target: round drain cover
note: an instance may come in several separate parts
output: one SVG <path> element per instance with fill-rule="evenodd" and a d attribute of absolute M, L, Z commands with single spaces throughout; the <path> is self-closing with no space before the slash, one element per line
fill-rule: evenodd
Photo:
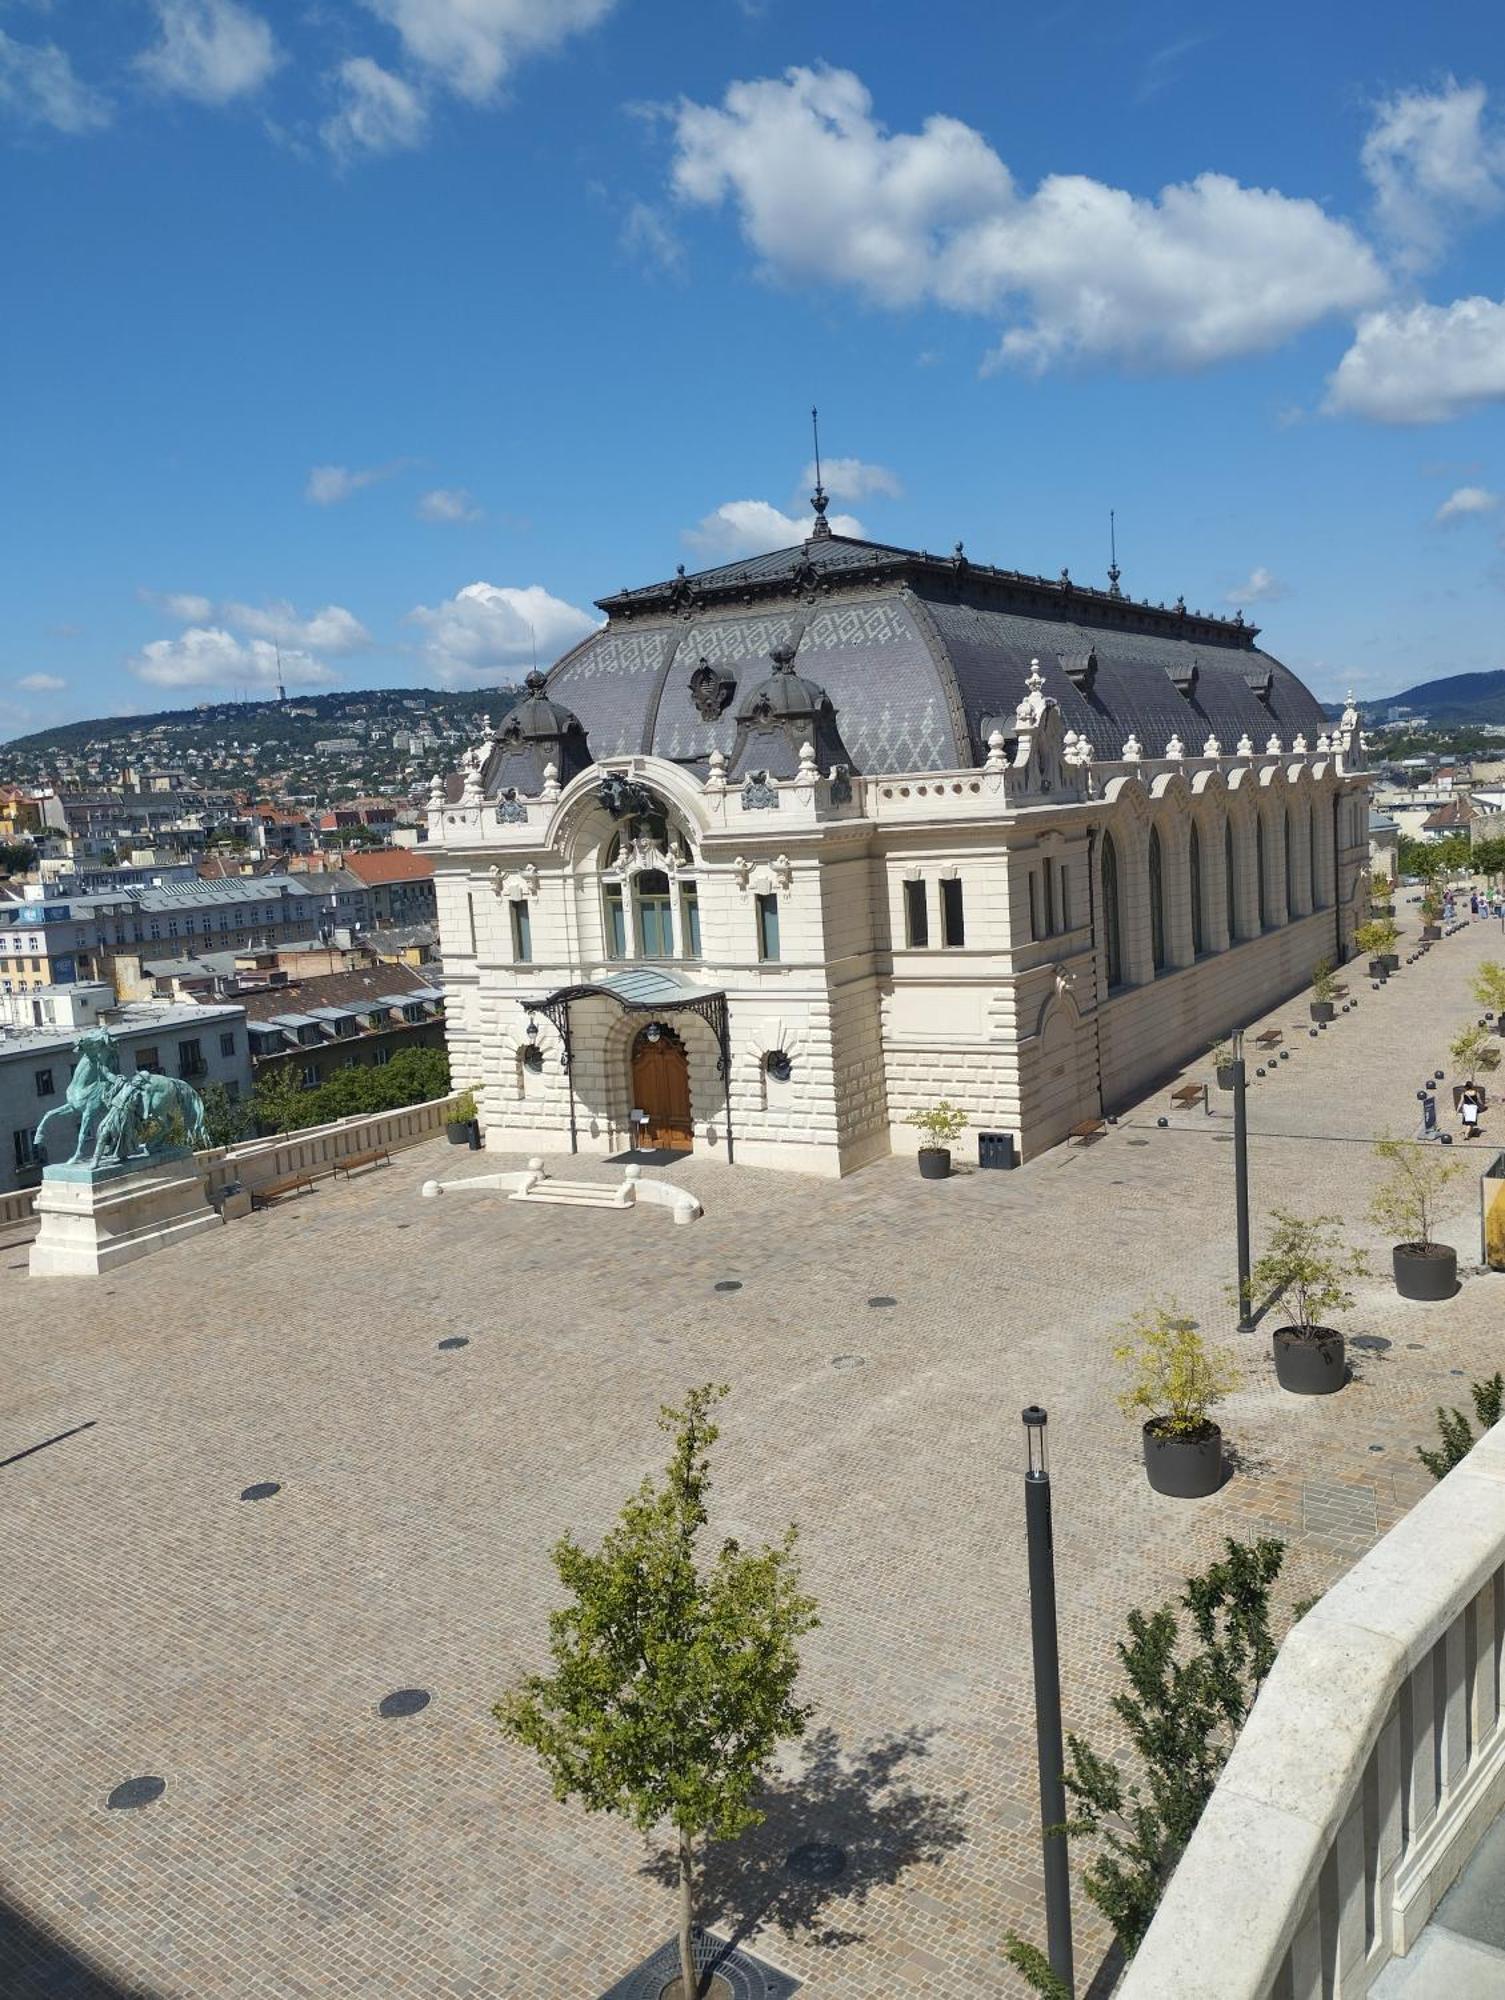
<path fill-rule="evenodd" d="M 870 1308 L 890 1308 L 896 1306 L 897 1302 L 895 1297 L 887 1295 L 876 1295 L 868 1298 L 867 1303 Z"/>
<path fill-rule="evenodd" d="M 715 1282 L 713 1290 L 719 1293 L 729 1293 L 739 1291 L 742 1287 L 742 1282 L 734 1280 L 724 1280 Z"/>
<path fill-rule="evenodd" d="M 865 1364 L 865 1357 L 853 1354 L 841 1354 L 831 1357 L 831 1366 L 838 1370 L 849 1370 L 859 1368 Z"/>
<path fill-rule="evenodd" d="M 441 1340 L 437 1344 L 439 1350 L 446 1351 L 463 1348 L 469 1345 L 468 1337 L 452 1336 Z"/>
<path fill-rule="evenodd" d="M 118 1785 L 108 1796 L 106 1803 L 110 1809 L 135 1809 L 150 1804 L 162 1796 L 166 1788 L 166 1781 L 160 1777 L 151 1775 L 132 1778 Z"/>
<path fill-rule="evenodd" d="M 421 1711 L 429 1705 L 431 1697 L 427 1691 L 419 1688 L 405 1688 L 394 1691 L 382 1699 L 378 1706 L 378 1714 L 384 1718 L 399 1718 L 411 1716 Z"/>
<path fill-rule="evenodd" d="M 241 1491 L 239 1498 L 243 1501 L 259 1501 L 276 1495 L 282 1489 L 279 1482 L 263 1481 L 251 1484 Z"/>
<path fill-rule="evenodd" d="M 786 1856 L 784 1865 L 787 1872 L 803 1880 L 820 1883 L 835 1881 L 845 1871 L 847 1864 L 846 1851 L 832 1842 L 814 1841 L 795 1846 Z"/>

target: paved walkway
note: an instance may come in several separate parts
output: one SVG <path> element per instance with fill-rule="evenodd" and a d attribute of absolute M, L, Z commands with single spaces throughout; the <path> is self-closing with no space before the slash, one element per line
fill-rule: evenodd
<path fill-rule="evenodd" d="M 1061 1150 L 1021 1171 L 920 1183 L 911 1162 L 887 1162 L 839 1185 L 687 1162 L 707 1217 L 685 1229 L 660 1212 L 604 1214 L 417 1193 L 426 1177 L 498 1165 L 436 1145 L 97 1282 L 26 1280 L 19 1254 L 0 1275 L 7 1367 L 0 1427 L 0 1875 L 0 1991 L 6 1995 L 278 2000 L 313 1994 L 593 2000 L 671 1933 L 674 1901 L 633 1832 L 554 1802 L 533 1759 L 503 1743 L 488 1714 L 499 1692 L 542 1658 L 547 1611 L 559 1600 L 547 1550 L 564 1528 L 595 1538 L 662 1448 L 653 1413 L 692 1382 L 728 1380 L 715 1525 L 758 1538 L 797 1518 L 823 1622 L 805 1650 L 814 1729 L 774 1784 L 767 1828 L 712 1864 L 712 1907 L 821 2000 L 1021 1992 L 997 1951 L 1005 1927 L 1041 1925 L 1022 1516 L 1020 1407 L 1038 1399 L 1051 1411 L 1067 1722 L 1103 1741 L 1123 1611 L 1160 1600 L 1228 1534 L 1281 1533 L 1292 1544 L 1282 1602 L 1322 1589 L 1426 1488 L 1412 1446 L 1432 1439 L 1432 1408 L 1501 1363 L 1500 1280 L 1473 1276 L 1440 1308 L 1404 1304 L 1381 1272 L 1352 1315 L 1357 1378 L 1336 1398 L 1290 1399 L 1275 1387 L 1266 1334 L 1232 1333 L 1232 1166 L 1227 1115 L 1170 1114 L 1164 1091 L 1093 1148 Z M 1467 973 L 1505 942 L 1482 925 L 1433 951 L 1312 1040 L 1301 1001 L 1274 1012 L 1292 1054 L 1252 1091 L 1256 1218 L 1275 1201 L 1342 1213 L 1383 1263 L 1386 1247 L 1363 1222 L 1374 1132 L 1413 1129 L 1416 1088 L 1468 1017 Z M 1115 1394 L 1114 1334 L 1142 1302 L 1170 1292 L 1246 1358 L 1249 1379 L 1224 1412 L 1238 1470 L 1220 1495 L 1195 1506 L 1150 1495 Z M 785 1869 L 789 1850 L 818 1839 L 846 1850 L 840 1876 L 815 1884 Z M 107 1806 L 114 1787 L 141 1775 L 165 1779 L 163 1796 L 135 1811 Z M 1471 1264 L 1477 1255 L 1472 1177 L 1449 1226 Z M 1081 1904 L 1078 1961 L 1094 1963 L 1105 1936 Z M 382 1716 L 384 1696 L 425 1690 L 421 1712 Z"/>

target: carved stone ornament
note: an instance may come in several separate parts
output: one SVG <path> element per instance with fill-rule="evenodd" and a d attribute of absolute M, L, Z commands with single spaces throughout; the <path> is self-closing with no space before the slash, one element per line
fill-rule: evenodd
<path fill-rule="evenodd" d="M 515 788 L 510 788 L 499 797 L 494 811 L 497 822 L 503 824 L 526 824 L 528 815 L 526 806 L 518 796 Z"/>
<path fill-rule="evenodd" d="M 494 865 L 488 873 L 493 892 L 499 900 L 517 900 L 534 897 L 539 893 L 539 877 L 537 868 L 531 864 L 520 870 L 505 870 L 499 865 Z"/>
<path fill-rule="evenodd" d="M 1186 752 L 1184 743 L 1178 734 L 1173 734 L 1166 746 L 1165 755 L 1168 760 L 1179 760 L 1185 757 Z"/>
<path fill-rule="evenodd" d="M 648 815 L 657 811 L 657 802 L 649 791 L 620 772 L 608 772 L 601 780 L 598 795 L 602 804 L 615 820 L 631 815 Z"/>
<path fill-rule="evenodd" d="M 1216 734 L 1210 734 L 1204 742 L 1202 754 L 1208 758 L 1218 758 L 1221 754 L 1221 747 L 1220 742 Z"/>
<path fill-rule="evenodd" d="M 703 790 L 713 794 L 724 794 L 726 787 L 726 757 L 718 750 L 712 750 L 708 760 L 709 767 Z"/>
<path fill-rule="evenodd" d="M 712 666 L 703 656 L 689 676 L 688 686 L 693 704 L 701 718 L 708 722 L 716 721 L 730 704 L 737 686 L 735 677 L 722 669 Z"/>
<path fill-rule="evenodd" d="M 1240 738 L 1236 747 L 1236 755 L 1243 757 L 1249 757 L 1253 755 L 1253 743 L 1246 731 Z"/>
<path fill-rule="evenodd" d="M 741 792 L 741 802 L 744 811 L 780 809 L 780 797 L 776 783 L 772 780 L 768 771 L 749 772 Z"/>
<path fill-rule="evenodd" d="M 1123 761 L 1131 762 L 1140 759 L 1142 755 L 1142 747 L 1136 735 L 1131 732 L 1123 745 L 1122 756 Z"/>
<path fill-rule="evenodd" d="M 832 805 L 843 805 L 851 801 L 853 794 L 852 783 L 848 767 L 841 765 L 833 765 L 829 774 L 829 797 Z"/>

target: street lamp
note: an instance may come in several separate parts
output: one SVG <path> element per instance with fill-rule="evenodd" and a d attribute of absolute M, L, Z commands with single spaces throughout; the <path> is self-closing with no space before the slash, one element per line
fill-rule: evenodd
<path fill-rule="evenodd" d="M 1248 1166 L 1248 1143 L 1246 1109 L 1247 1072 L 1243 1051 L 1243 1030 L 1235 1030 L 1231 1037 L 1233 1052 L 1233 1104 L 1239 1320 L 1238 1331 L 1253 1331 Z"/>
<path fill-rule="evenodd" d="M 1054 1570 L 1051 1493 L 1046 1444 L 1047 1412 L 1034 1404 L 1022 1412 L 1026 1443 L 1025 1504 L 1048 1958 L 1052 1970 L 1071 1993 L 1075 1990 L 1070 1907 L 1069 1859 L 1065 1832 L 1066 1806 Z"/>

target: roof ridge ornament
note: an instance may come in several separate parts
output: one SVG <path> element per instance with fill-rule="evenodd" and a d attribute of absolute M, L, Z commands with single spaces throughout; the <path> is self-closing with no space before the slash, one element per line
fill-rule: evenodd
<path fill-rule="evenodd" d="M 809 539 L 831 538 L 833 532 L 826 518 L 826 512 L 829 501 L 822 482 L 818 426 L 818 408 L 812 405 L 811 414 L 815 454 L 815 487 L 810 501 L 816 517 Z"/>

